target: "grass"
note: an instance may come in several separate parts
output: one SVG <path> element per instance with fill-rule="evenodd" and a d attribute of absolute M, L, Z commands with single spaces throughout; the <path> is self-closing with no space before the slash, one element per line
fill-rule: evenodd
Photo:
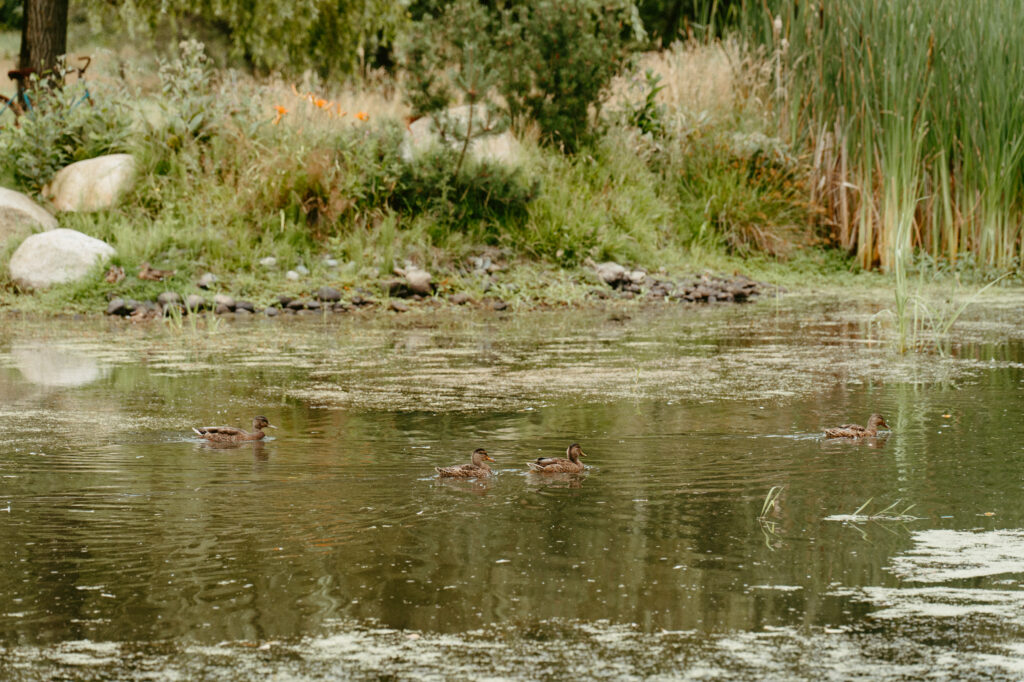
<path fill-rule="evenodd" d="M 615 82 L 599 139 L 573 156 L 537 144 L 535 131 L 521 137 L 522 160 L 511 168 L 470 160 L 462 164 L 454 153 L 440 149 L 408 159 L 403 153 L 405 107 L 395 82 L 383 80 L 332 86 L 311 77 L 297 84 L 215 69 L 194 44 L 177 55 L 139 55 L 133 47 L 84 50 L 96 56 L 90 87 L 95 97 L 129 123 L 116 140 L 135 156 L 141 169 L 135 188 L 115 208 L 91 214 L 60 214 L 60 224 L 110 242 L 129 277 L 108 285 L 99 270 L 86 280 L 26 297 L 6 278 L 11 246 L 0 252 L 0 306 L 32 310 L 102 311 L 111 296 L 153 300 L 159 292 L 202 293 L 193 283 L 204 271 L 217 274 L 219 290 L 263 304 L 279 293 L 306 294 L 325 284 L 342 288 L 371 287 L 408 261 L 432 270 L 443 291 L 461 290 L 481 298 L 486 282 L 465 266 L 469 258 L 484 254 L 503 264 L 496 293 L 519 304 L 580 302 L 597 282 L 585 262 L 615 260 L 679 278 L 702 271 L 738 272 L 787 287 L 836 286 L 887 287 L 891 281 L 863 271 L 839 249 L 824 248 L 832 228 L 833 198 L 816 190 L 825 153 L 812 158 L 788 140 L 788 124 L 780 118 L 780 54 L 746 49 L 736 40 L 678 43 L 663 52 L 639 55 L 632 70 Z M 901 214 L 900 248 L 913 249 L 923 204 L 916 199 L 932 181 L 926 174 L 909 186 L 892 185 L 891 205 L 917 207 Z M 135 277 L 142 262 L 176 272 L 169 281 L 154 284 Z M 105 127 L 83 125 L 85 139 L 64 145 L 101 145 Z M 296 283 L 284 274 L 301 264 L 311 272 Z M 0 153 L 0 169 L 11 186 L 11 163 Z M 907 297 L 897 304 L 903 320 L 914 310 Z M 27 191 L 49 179 L 41 175 L 17 187 Z M 645 129 L 635 125 L 637 107 L 644 107 Z M 0 131 L 0 147 L 9 143 L 10 129 Z M 259 265 L 269 255 L 278 261 L 274 268 Z M 647 70 L 661 78 L 654 93 Z M 905 270 L 896 291 L 907 290 Z M 329 268 L 326 257 L 342 262 Z"/>
<path fill-rule="evenodd" d="M 772 17 L 757 3 L 749 5 L 751 28 L 758 25 L 766 43 L 776 50 L 786 67 L 783 112 L 795 137 L 814 150 L 815 175 L 827 186 L 825 203 L 843 245 L 855 249 L 861 267 L 879 266 L 900 276 L 915 248 L 952 262 L 972 252 L 978 264 L 1004 271 L 1021 267 L 1021 228 L 1024 214 L 1024 101 L 1018 96 L 1024 87 L 1024 52 L 1015 30 L 1021 20 L 1020 5 L 1013 0 L 994 0 L 978 6 L 947 0 L 926 0 L 912 3 L 848 0 L 824 4 L 820 11 L 806 11 L 794 0 L 786 0 L 777 4 L 776 15 L 784 28 L 780 37 L 771 35 Z"/>

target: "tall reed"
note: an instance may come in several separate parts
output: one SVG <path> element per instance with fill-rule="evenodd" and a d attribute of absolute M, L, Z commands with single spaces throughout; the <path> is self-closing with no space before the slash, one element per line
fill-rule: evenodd
<path fill-rule="evenodd" d="M 1024 42 L 1020 38 L 1024 7 L 1019 0 L 988 0 L 978 3 L 949 0 L 815 0 L 746 1 L 743 27 L 774 46 L 784 65 L 787 84 L 782 114 L 796 140 L 813 150 L 819 178 L 831 188 L 823 194 L 844 245 L 854 250 L 861 265 L 895 271 L 906 264 L 915 249 L 953 261 L 972 251 L 976 262 L 1001 269 L 1020 267 L 1024 216 Z"/>

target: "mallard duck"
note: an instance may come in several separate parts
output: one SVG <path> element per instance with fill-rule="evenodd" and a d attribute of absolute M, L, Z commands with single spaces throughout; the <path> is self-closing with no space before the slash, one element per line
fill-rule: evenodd
<path fill-rule="evenodd" d="M 239 428 L 224 426 L 217 426 L 193 428 L 194 432 L 202 438 L 212 442 L 230 442 L 257 441 L 263 439 L 265 435 L 263 428 L 277 428 L 269 423 L 265 416 L 255 416 L 252 423 L 253 432 L 247 432 Z"/>
<path fill-rule="evenodd" d="M 568 459 L 562 458 L 539 458 L 535 461 L 528 463 L 528 467 L 533 471 L 549 473 L 579 473 L 584 471 L 585 467 L 578 458 L 587 456 L 582 450 L 580 444 L 574 443 L 567 448 L 566 453 Z"/>
<path fill-rule="evenodd" d="M 873 437 L 877 435 L 879 428 L 888 429 L 890 428 L 881 414 L 875 413 L 870 416 L 866 427 L 854 424 L 847 424 L 825 430 L 824 434 L 826 438 L 854 438 Z"/>
<path fill-rule="evenodd" d="M 434 467 L 440 477 L 469 478 L 476 478 L 487 477 L 492 473 L 490 468 L 484 461 L 494 462 L 495 460 L 489 456 L 485 449 L 478 448 L 473 451 L 471 459 L 471 463 L 446 467 Z"/>

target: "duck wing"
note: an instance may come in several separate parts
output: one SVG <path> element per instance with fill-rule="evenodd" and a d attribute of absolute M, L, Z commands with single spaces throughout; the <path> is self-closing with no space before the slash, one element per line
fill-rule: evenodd
<path fill-rule="evenodd" d="M 826 438 L 856 438 L 865 435 L 867 429 L 863 426 L 852 424 L 847 424 L 839 427 L 827 429 L 825 433 Z"/>
<path fill-rule="evenodd" d="M 193 428 L 194 432 L 201 436 L 213 435 L 232 436 L 238 436 L 246 433 L 242 429 L 226 426 L 209 426 L 205 427 Z"/>
<path fill-rule="evenodd" d="M 553 473 L 577 473 L 584 470 L 583 465 L 575 463 L 570 460 L 563 458 L 539 458 L 538 460 L 528 463 L 529 468 L 534 471 Z"/>
<path fill-rule="evenodd" d="M 464 464 L 447 467 L 435 467 L 435 469 L 441 477 L 449 477 L 468 478 L 485 476 L 490 473 L 489 469 L 485 469 L 480 467 L 476 467 L 471 464 Z"/>

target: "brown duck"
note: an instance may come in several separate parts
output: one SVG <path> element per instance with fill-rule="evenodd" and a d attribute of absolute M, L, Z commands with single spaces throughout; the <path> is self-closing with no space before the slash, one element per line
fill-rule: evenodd
<path fill-rule="evenodd" d="M 265 436 L 263 428 L 277 428 L 269 423 L 265 416 L 255 416 L 252 423 L 253 432 L 247 432 L 238 428 L 225 426 L 193 427 L 193 431 L 205 440 L 213 442 L 232 442 L 255 441 L 262 440 Z"/>
<path fill-rule="evenodd" d="M 574 443 L 567 448 L 566 452 L 568 459 L 564 458 L 538 458 L 536 461 L 528 462 L 528 466 L 532 471 L 548 473 L 579 473 L 584 471 L 585 467 L 578 458 L 587 456 L 582 450 L 579 444 Z"/>
<path fill-rule="evenodd" d="M 479 478 L 489 476 L 492 472 L 490 468 L 484 461 L 495 462 L 483 448 L 478 448 L 472 452 L 471 463 L 446 467 L 434 467 L 440 477 L 467 478 Z"/>
<path fill-rule="evenodd" d="M 877 435 L 879 428 L 888 429 L 890 428 L 881 414 L 875 413 L 870 416 L 866 427 L 854 424 L 847 424 L 834 428 L 826 429 L 824 433 L 826 438 L 856 438 L 873 437 Z"/>

